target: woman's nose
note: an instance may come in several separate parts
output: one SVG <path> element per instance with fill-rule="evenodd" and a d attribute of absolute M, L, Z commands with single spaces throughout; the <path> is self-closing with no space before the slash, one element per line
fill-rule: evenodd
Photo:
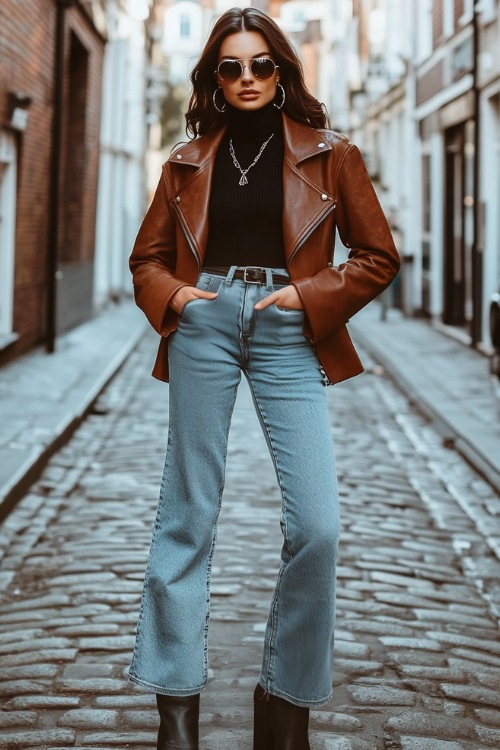
<path fill-rule="evenodd" d="M 248 81 L 246 82 L 252 81 L 254 77 L 253 76 L 250 64 L 246 64 L 242 63 L 243 68 L 242 79 L 244 81 Z"/>

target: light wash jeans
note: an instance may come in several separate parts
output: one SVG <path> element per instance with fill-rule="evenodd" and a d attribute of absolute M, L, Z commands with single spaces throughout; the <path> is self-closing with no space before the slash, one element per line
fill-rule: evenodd
<path fill-rule="evenodd" d="M 328 701 L 332 692 L 332 670 L 335 605 L 335 578 L 339 528 L 338 495 L 332 436 L 321 369 L 310 342 L 303 334 L 303 312 L 270 306 L 256 311 L 253 306 L 274 289 L 269 271 L 266 285 L 233 279 L 234 265 L 226 277 L 201 272 L 196 287 L 219 293 L 215 300 L 192 299 L 183 309 L 178 328 L 169 338 L 170 400 L 168 447 L 138 624 L 135 649 L 129 674 L 132 681 L 159 694 L 192 696 L 206 687 L 210 572 L 224 482 L 228 432 L 242 370 L 247 378 L 275 469 L 282 496 L 281 528 L 284 536 L 280 568 L 265 635 L 260 685 L 268 692 L 284 698 L 297 705 L 315 707 Z"/>

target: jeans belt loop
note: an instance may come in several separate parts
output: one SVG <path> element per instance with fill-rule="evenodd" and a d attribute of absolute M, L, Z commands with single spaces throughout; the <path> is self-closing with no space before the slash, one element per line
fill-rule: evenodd
<path fill-rule="evenodd" d="M 229 270 L 226 278 L 223 284 L 227 287 L 231 286 L 235 272 L 236 271 L 238 267 L 236 265 L 232 265 Z"/>
<path fill-rule="evenodd" d="M 268 291 L 272 292 L 273 290 L 273 273 L 271 268 L 266 268 L 266 291 Z"/>

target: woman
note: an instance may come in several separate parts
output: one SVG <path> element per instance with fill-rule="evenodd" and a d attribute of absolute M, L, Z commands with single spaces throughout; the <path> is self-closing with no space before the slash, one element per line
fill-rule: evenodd
<path fill-rule="evenodd" d="M 168 447 L 131 668 L 131 680 L 156 692 L 160 719 L 158 749 L 198 748 L 199 694 L 206 684 L 210 570 L 224 477 L 228 430 L 241 371 L 246 376 L 271 454 L 282 495 L 281 527 L 284 535 L 281 564 L 266 631 L 262 669 L 254 695 L 254 750 L 307 750 L 309 708 L 322 705 L 331 697 L 335 591 L 335 567 L 339 529 L 338 497 L 331 432 L 323 385 L 337 382 L 363 371 L 344 325 L 352 315 L 382 291 L 398 272 L 398 257 L 389 230 L 357 148 L 346 137 L 325 129 L 327 120 L 321 106 L 305 88 L 300 64 L 288 40 L 271 19 L 255 8 L 231 9 L 218 20 L 191 75 L 193 90 L 186 119 L 193 140 L 174 152 L 165 164 L 156 194 L 139 232 L 131 258 L 136 300 L 162 339 L 153 375 L 171 382 Z M 344 244 L 351 248 L 348 261 L 337 268 L 331 263 L 336 225 Z"/>

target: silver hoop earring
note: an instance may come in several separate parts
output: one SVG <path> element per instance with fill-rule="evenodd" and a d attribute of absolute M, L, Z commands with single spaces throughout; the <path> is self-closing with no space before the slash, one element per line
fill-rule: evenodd
<path fill-rule="evenodd" d="M 222 92 L 222 88 L 220 87 L 216 89 L 215 89 L 213 93 L 213 102 L 214 108 L 218 111 L 216 112 L 223 113 L 227 108 L 227 104 L 224 99 L 224 105 L 220 108 L 217 106 L 216 99 L 217 92 L 220 91 Z"/>
<path fill-rule="evenodd" d="M 280 104 L 279 105 L 273 102 L 273 105 L 280 111 L 283 107 L 285 102 L 286 96 L 285 90 L 281 83 L 277 83 L 277 89 L 278 87 L 281 89 L 282 95 L 282 100 Z"/>

